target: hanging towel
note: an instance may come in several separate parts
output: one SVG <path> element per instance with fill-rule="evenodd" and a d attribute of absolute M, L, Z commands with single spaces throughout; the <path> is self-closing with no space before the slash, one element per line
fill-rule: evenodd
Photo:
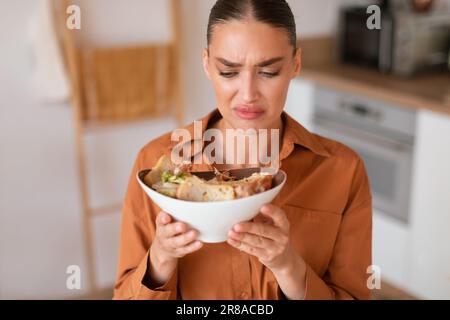
<path fill-rule="evenodd" d="M 37 96 L 44 102 L 53 103 L 65 102 L 70 98 L 70 82 L 65 67 L 63 57 L 59 43 L 54 21 L 54 16 L 52 0 L 38 0 L 35 14 L 31 24 L 31 32 L 34 61 L 33 82 Z"/>

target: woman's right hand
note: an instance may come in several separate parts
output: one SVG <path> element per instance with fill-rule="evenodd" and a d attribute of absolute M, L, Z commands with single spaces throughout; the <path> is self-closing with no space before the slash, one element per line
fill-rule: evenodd
<path fill-rule="evenodd" d="M 196 240 L 198 234 L 197 230 L 189 229 L 185 223 L 179 222 L 174 222 L 172 217 L 167 212 L 160 212 L 156 219 L 156 234 L 150 250 L 150 262 L 151 266 L 150 271 L 150 276 L 153 284 L 162 284 L 168 281 L 176 267 L 178 259 L 198 250 L 204 245 L 201 241 Z"/>

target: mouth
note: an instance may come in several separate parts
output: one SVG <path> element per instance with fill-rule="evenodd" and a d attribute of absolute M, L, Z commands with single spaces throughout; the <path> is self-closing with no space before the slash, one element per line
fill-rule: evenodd
<path fill-rule="evenodd" d="M 234 113 L 240 118 L 244 120 L 254 120 L 259 118 L 265 113 L 264 109 L 258 106 L 240 105 L 239 105 L 234 108 L 233 109 Z"/>

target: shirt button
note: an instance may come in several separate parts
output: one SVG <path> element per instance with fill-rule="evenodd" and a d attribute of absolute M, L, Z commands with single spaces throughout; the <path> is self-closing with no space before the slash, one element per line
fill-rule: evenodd
<path fill-rule="evenodd" d="M 240 295 L 241 299 L 245 299 L 245 300 L 249 298 L 249 296 L 247 292 L 242 292 Z"/>

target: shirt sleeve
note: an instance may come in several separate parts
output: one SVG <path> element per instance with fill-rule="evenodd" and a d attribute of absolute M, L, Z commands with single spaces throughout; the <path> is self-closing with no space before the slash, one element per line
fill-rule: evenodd
<path fill-rule="evenodd" d="M 150 265 L 149 262 L 149 250 L 156 232 L 155 220 L 159 209 L 148 197 L 137 182 L 136 175 L 140 170 L 144 169 L 144 162 L 141 151 L 136 159 L 129 182 L 122 211 L 120 238 L 119 259 L 113 298 L 119 300 L 128 299 L 145 299 L 168 300 L 177 298 L 177 268 L 170 279 L 160 287 L 152 288 L 148 285 L 149 281 L 147 277 Z M 153 163 L 148 163 L 149 167 Z"/>
<path fill-rule="evenodd" d="M 332 258 L 325 274 L 321 278 L 308 264 L 306 274 L 306 300 L 339 299 L 370 299 L 371 294 L 367 284 L 368 275 L 367 268 L 372 264 L 372 200 L 367 175 L 363 162 L 358 158 L 350 190 L 348 202 L 343 214 L 339 230 L 335 244 Z"/>

